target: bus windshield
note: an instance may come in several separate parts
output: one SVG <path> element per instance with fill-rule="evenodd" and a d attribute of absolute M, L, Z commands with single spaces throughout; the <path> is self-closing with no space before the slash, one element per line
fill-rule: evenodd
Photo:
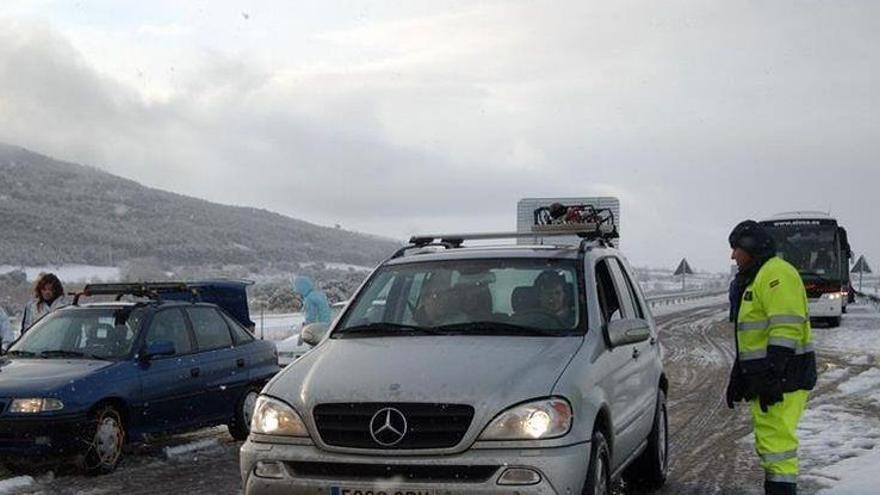
<path fill-rule="evenodd" d="M 764 225 L 776 241 L 777 255 L 794 265 L 805 279 L 812 278 L 819 278 L 827 280 L 841 280 L 841 264 L 842 254 L 837 234 L 836 223 L 817 222 L 793 222 L 789 223 L 779 222 L 773 222 Z"/>

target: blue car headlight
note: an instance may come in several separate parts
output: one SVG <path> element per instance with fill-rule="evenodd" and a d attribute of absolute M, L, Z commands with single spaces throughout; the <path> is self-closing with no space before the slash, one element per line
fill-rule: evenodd
<path fill-rule="evenodd" d="M 19 398 L 13 400 L 9 408 L 9 413 L 36 413 L 58 411 L 63 409 L 64 405 L 62 401 L 54 398 Z"/>

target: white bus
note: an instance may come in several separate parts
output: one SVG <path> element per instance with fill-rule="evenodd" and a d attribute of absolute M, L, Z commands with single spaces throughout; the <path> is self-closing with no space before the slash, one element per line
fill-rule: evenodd
<path fill-rule="evenodd" d="M 845 311 L 849 292 L 849 261 L 852 255 L 845 228 L 839 226 L 836 219 L 823 212 L 805 211 L 797 211 L 778 214 L 760 222 L 774 238 L 778 255 L 796 267 L 801 275 L 809 300 L 810 319 L 826 321 L 832 327 L 838 326 Z"/>

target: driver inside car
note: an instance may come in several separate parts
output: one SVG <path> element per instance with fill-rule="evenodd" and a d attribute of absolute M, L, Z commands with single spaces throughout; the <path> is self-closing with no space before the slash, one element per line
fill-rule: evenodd
<path fill-rule="evenodd" d="M 554 270 L 544 270 L 536 279 L 534 283 L 538 296 L 538 305 L 540 310 L 555 317 L 561 326 L 570 327 L 574 325 L 575 319 L 571 297 L 569 295 L 569 285 L 562 274 Z"/>
<path fill-rule="evenodd" d="M 466 315 L 461 311 L 457 291 L 450 287 L 447 281 L 449 277 L 444 277 L 442 273 L 434 273 L 422 288 L 420 297 L 414 315 L 414 319 L 418 325 L 426 327 L 434 327 L 449 324 L 462 323 L 467 321 Z"/>

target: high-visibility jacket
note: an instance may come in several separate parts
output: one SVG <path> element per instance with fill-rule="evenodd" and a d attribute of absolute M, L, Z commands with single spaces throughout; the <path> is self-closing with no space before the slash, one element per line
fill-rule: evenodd
<path fill-rule="evenodd" d="M 783 379 L 783 391 L 812 390 L 817 380 L 815 355 L 809 318 L 807 296 L 799 273 L 792 265 L 778 257 L 774 257 L 765 262 L 743 293 L 737 317 L 736 331 L 737 355 L 741 372 L 746 375 L 766 370 L 773 365 L 768 358 L 768 347 L 774 346 L 790 354 L 784 370 L 773 370 Z"/>

